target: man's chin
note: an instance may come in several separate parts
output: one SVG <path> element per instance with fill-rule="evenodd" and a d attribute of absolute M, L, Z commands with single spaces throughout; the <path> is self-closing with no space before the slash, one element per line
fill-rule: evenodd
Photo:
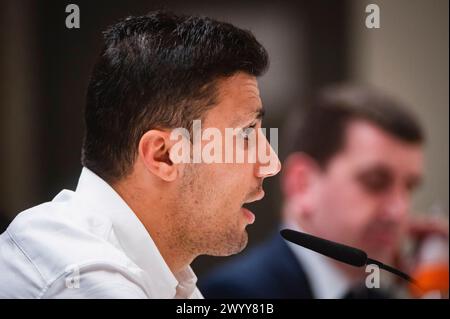
<path fill-rule="evenodd" d="M 367 238 L 364 244 L 365 248 L 363 248 L 366 252 L 370 258 L 376 259 L 383 262 L 391 262 L 394 258 L 395 253 L 399 244 L 399 242 L 397 238 L 393 236 L 379 236 L 375 238 Z"/>
<path fill-rule="evenodd" d="M 239 253 L 244 250 L 248 243 L 248 235 L 245 229 L 241 231 L 240 236 L 234 236 L 231 239 L 230 236 L 226 236 L 226 240 L 222 241 L 218 243 L 216 248 L 212 248 L 210 252 L 206 255 L 216 256 L 220 256 L 224 257 L 233 255 Z"/>
<path fill-rule="evenodd" d="M 236 254 L 242 252 L 246 247 L 248 243 L 248 234 L 246 230 L 244 230 L 243 234 L 243 238 L 239 247 L 235 253 Z"/>
<path fill-rule="evenodd" d="M 229 246 L 234 247 L 230 250 L 228 255 L 232 255 L 237 254 L 243 251 L 247 245 L 248 243 L 248 234 L 246 230 L 244 229 L 241 234 L 240 239 L 241 240 L 237 240 L 232 244 Z"/>

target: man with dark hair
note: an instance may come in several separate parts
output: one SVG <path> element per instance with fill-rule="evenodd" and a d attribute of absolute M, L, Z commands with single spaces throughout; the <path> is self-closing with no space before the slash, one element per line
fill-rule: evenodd
<path fill-rule="evenodd" d="M 265 196 L 262 187 L 264 178 L 277 174 L 281 167 L 277 156 L 260 129 L 263 111 L 256 78 L 264 73 L 268 65 L 267 52 L 250 32 L 204 17 L 182 16 L 164 12 L 155 12 L 141 17 L 130 17 L 111 27 L 104 34 L 105 44 L 94 69 L 88 89 L 85 113 L 86 133 L 82 153 L 83 168 L 76 191 L 64 190 L 51 201 L 20 213 L 0 237 L 0 297 L 7 298 L 202 298 L 196 286 L 196 278 L 189 265 L 198 256 L 204 254 L 222 256 L 240 252 L 247 244 L 246 226 L 254 222 L 254 215 L 242 206 Z M 204 129 L 215 129 L 219 134 L 219 153 L 233 151 L 246 155 L 256 147 L 249 138 L 254 135 L 258 148 L 269 154 L 269 161 L 224 162 L 191 161 L 196 150 L 205 146 L 205 141 L 183 135 L 182 140 L 187 146 L 187 161 L 176 160 L 178 153 L 174 150 L 181 141 L 173 138 L 176 131 L 194 133 L 193 123 L 198 120 Z M 232 143 L 222 147 L 222 133 L 228 128 L 233 128 Z"/>
<path fill-rule="evenodd" d="M 405 234 L 412 193 L 421 180 L 423 155 L 423 134 L 419 124 L 397 100 L 381 92 L 369 88 L 346 85 L 336 85 L 322 90 L 298 117 L 291 117 L 295 122 L 295 129 L 288 134 L 292 143 L 289 155 L 285 161 L 281 184 L 284 198 L 282 227 L 301 231 L 363 249 L 373 258 L 392 264 L 401 241 Z M 363 269 L 347 266 L 308 250 L 282 240 L 277 232 L 274 238 L 241 256 L 199 283 L 205 297 L 304 298 L 375 298 L 389 296 L 383 289 L 368 289 L 364 286 L 366 273 Z"/>

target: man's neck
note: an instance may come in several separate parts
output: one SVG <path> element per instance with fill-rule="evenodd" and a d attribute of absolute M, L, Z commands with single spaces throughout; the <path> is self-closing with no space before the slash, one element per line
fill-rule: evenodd
<path fill-rule="evenodd" d="M 167 216 L 171 216 L 170 201 L 163 197 L 164 192 L 158 191 L 142 191 L 146 188 L 140 187 L 128 179 L 116 183 L 112 186 L 132 210 L 144 226 L 149 234 L 172 273 L 175 275 L 187 267 L 194 260 L 195 255 L 189 252 L 189 250 L 182 246 L 182 241 L 178 240 L 177 236 L 178 232 L 176 226 L 171 223 L 172 219 Z"/>

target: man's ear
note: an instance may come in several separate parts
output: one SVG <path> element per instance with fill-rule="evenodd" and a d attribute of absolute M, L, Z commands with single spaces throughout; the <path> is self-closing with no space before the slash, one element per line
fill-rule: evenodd
<path fill-rule="evenodd" d="M 296 152 L 289 155 L 284 164 L 283 171 L 281 179 L 282 189 L 284 196 L 287 201 L 293 200 L 297 201 L 297 205 L 301 204 L 301 211 L 306 212 L 314 210 L 315 200 L 317 197 L 317 185 L 320 172 L 320 168 L 314 159 L 304 153 Z"/>
<path fill-rule="evenodd" d="M 138 155 L 149 172 L 167 182 L 170 182 L 175 180 L 178 174 L 177 167 L 171 160 L 169 156 L 171 147 L 170 132 L 159 130 L 149 130 L 140 138 L 138 149 Z"/>

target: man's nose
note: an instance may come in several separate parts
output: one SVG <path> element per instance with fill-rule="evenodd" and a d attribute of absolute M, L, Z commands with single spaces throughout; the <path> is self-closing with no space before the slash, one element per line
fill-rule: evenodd
<path fill-rule="evenodd" d="M 261 178 L 270 177 L 275 175 L 279 173 L 281 169 L 281 163 L 276 152 L 272 147 L 267 139 L 264 134 L 260 133 L 258 139 L 258 146 L 258 150 L 256 168 L 255 175 Z"/>
<path fill-rule="evenodd" d="M 387 217 L 391 219 L 396 220 L 401 219 L 405 217 L 409 210 L 410 203 L 410 199 L 409 195 L 406 191 L 400 190 L 396 190 L 388 196 L 386 200 L 384 212 Z"/>

